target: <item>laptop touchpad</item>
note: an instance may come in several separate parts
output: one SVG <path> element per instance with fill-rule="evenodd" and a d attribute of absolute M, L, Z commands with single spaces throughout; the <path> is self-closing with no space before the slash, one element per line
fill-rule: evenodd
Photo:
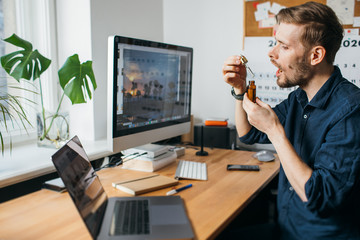
<path fill-rule="evenodd" d="M 152 205 L 151 208 L 150 220 L 152 225 L 164 225 L 175 224 L 173 225 L 185 224 L 187 223 L 187 219 L 184 210 L 182 206 L 172 205 Z"/>

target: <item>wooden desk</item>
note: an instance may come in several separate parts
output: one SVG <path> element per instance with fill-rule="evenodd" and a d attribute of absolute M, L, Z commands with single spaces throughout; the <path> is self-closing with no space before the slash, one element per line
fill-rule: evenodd
<path fill-rule="evenodd" d="M 193 187 L 179 193 L 184 200 L 186 209 L 194 230 L 196 239 L 213 239 L 222 231 L 277 174 L 279 170 L 279 159 L 269 163 L 262 163 L 251 157 L 252 152 L 228 150 L 222 149 L 206 149 L 210 155 L 206 157 L 199 157 L 195 155 L 196 150 L 186 149 L 186 155 L 179 158 L 188 160 L 206 162 L 208 167 L 208 181 L 181 180 L 178 187 L 191 183 Z M 46 189 L 0 204 L 0 239 L 37 239 L 92 239 L 80 217 L 68 193 L 58 193 Z M 101 170 L 98 174 L 109 197 L 116 196 L 129 196 L 129 195 L 113 188 L 111 182 L 126 179 L 130 176 L 148 174 L 136 171 L 126 170 L 117 167 L 115 168 Z M 261 170 L 257 172 L 226 171 L 226 164 L 259 164 Z M 173 178 L 177 163 L 173 163 L 158 172 L 162 174 Z M 165 195 L 170 188 L 159 190 L 145 195 Z"/>

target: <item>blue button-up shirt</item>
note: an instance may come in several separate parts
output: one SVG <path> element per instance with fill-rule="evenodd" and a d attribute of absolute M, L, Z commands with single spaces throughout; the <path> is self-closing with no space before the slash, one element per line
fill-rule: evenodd
<path fill-rule="evenodd" d="M 360 89 L 342 77 L 339 68 L 335 67 L 333 74 L 309 103 L 306 93 L 300 88 L 289 94 L 288 98 L 273 109 L 277 115 L 286 132 L 287 137 L 294 147 L 296 152 L 307 165 L 312 168 L 313 172 L 305 187 L 308 202 L 303 202 L 292 188 L 282 168 L 280 169 L 279 178 L 277 203 L 278 209 L 278 221 L 283 239 L 360 239 Z M 256 143 L 269 143 L 267 136 L 253 127 L 248 134 L 240 138 L 242 142 L 249 144 Z"/>

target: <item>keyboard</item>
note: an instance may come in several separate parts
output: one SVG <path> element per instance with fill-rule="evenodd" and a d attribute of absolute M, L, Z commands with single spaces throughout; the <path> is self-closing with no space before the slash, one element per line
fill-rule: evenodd
<path fill-rule="evenodd" d="M 110 229 L 110 235 L 129 235 L 148 234 L 150 233 L 149 220 L 149 209 L 148 204 L 149 206 L 148 200 L 122 200 L 116 202 L 114 212 Z"/>
<path fill-rule="evenodd" d="M 175 179 L 186 179 L 203 180 L 207 180 L 207 167 L 206 163 L 196 162 L 193 161 L 179 160 L 175 175 Z"/>

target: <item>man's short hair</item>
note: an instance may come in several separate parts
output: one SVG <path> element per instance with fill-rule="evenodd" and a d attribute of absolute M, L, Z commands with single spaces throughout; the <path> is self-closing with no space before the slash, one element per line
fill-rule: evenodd
<path fill-rule="evenodd" d="M 302 25 L 304 26 L 302 36 L 300 40 L 306 49 L 309 49 L 315 46 L 322 46 L 326 49 L 325 59 L 327 62 L 332 64 L 334 62 L 335 56 L 340 47 L 343 37 L 343 28 L 338 18 L 333 10 L 328 6 L 320 3 L 312 2 L 308 2 L 304 4 L 292 7 L 282 9 L 276 16 L 276 20 L 278 24 L 283 23 Z"/>

